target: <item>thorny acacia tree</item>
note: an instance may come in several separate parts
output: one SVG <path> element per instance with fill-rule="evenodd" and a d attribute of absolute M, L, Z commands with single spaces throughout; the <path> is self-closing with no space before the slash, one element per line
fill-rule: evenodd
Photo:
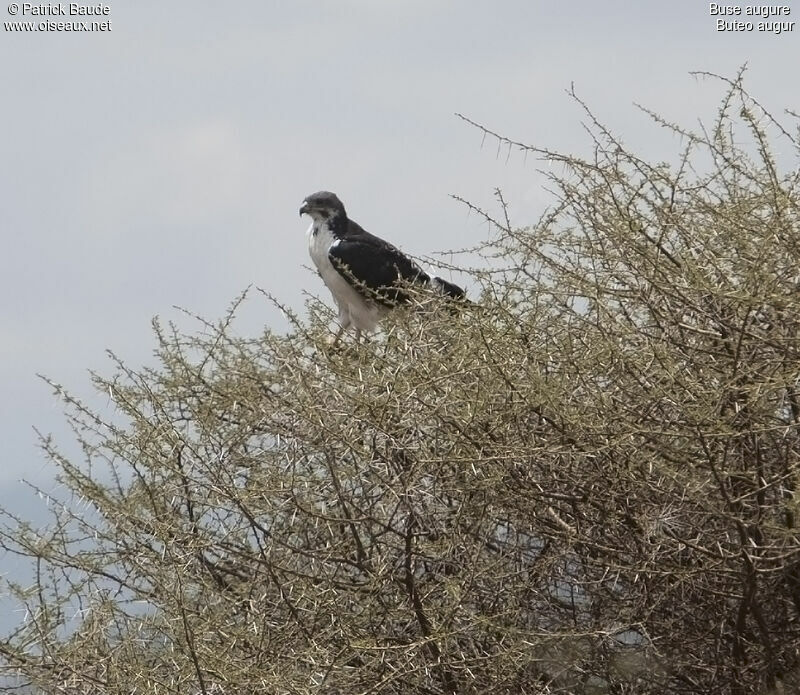
<path fill-rule="evenodd" d="M 33 587 L 10 587 L 27 609 L 26 619 L 0 646 L 7 667 L 46 693 L 760 693 L 796 688 L 800 638 L 800 550 L 797 527 L 800 234 L 798 173 L 781 174 L 767 141 L 776 137 L 796 155 L 798 142 L 745 93 L 740 76 L 729 82 L 716 122 L 698 133 L 653 118 L 681 137 L 682 155 L 674 166 L 643 162 L 586 112 L 596 146 L 590 160 L 518 145 L 564 166 L 552 179 L 557 203 L 533 228 L 513 228 L 500 199 L 495 239 L 483 249 L 499 270 L 475 274 L 483 291 L 476 304 L 456 313 L 432 310 L 398 313 L 383 337 L 333 353 L 323 348 L 330 316 L 318 301 L 290 332 L 250 340 L 233 336 L 228 319 L 193 337 L 156 325 L 159 367 L 135 371 L 118 362 L 116 375 L 96 378 L 98 388 L 111 395 L 123 424 L 93 413 L 60 390 L 87 457 L 82 464 L 64 459 L 50 441 L 43 441 L 66 491 L 49 529 L 38 531 L 9 518 L 1 543 L 36 564 Z"/>

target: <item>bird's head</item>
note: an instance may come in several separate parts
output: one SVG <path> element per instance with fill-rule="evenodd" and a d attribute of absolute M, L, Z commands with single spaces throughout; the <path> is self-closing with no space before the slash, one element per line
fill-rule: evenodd
<path fill-rule="evenodd" d="M 305 198 L 299 211 L 300 215 L 307 214 L 315 221 L 325 222 L 339 216 L 346 218 L 345 208 L 340 200 L 334 193 L 327 191 L 319 191 Z"/>

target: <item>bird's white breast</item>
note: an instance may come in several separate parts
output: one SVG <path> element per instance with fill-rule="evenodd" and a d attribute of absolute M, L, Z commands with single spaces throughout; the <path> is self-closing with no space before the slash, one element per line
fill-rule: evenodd
<path fill-rule="evenodd" d="M 338 241 L 331 232 L 327 225 L 314 221 L 311 225 L 308 232 L 309 253 L 315 265 L 325 281 L 328 284 L 326 277 L 330 272 L 338 275 L 331 263 L 329 257 L 329 250 L 333 245 L 338 243 Z"/>
<path fill-rule="evenodd" d="M 353 325 L 360 330 L 370 331 L 374 329 L 382 313 L 381 308 L 360 295 L 334 267 L 329 257 L 329 250 L 340 242 L 331 232 L 326 223 L 314 221 L 308 231 L 309 253 L 321 277 L 331 293 L 339 309 L 339 316 L 343 326 Z"/>

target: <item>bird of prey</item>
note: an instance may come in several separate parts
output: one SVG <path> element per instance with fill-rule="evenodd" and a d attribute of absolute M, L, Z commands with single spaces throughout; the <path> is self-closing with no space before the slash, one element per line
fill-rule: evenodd
<path fill-rule="evenodd" d="M 381 318 L 394 306 L 409 301 L 409 295 L 399 283 L 408 282 L 427 284 L 451 299 L 464 299 L 466 293 L 460 287 L 424 271 L 411 259 L 390 243 L 369 233 L 348 217 L 343 204 L 335 194 L 327 191 L 320 191 L 305 198 L 299 212 L 311 216 L 312 223 L 308 231 L 308 241 L 310 255 L 321 277 L 331 293 L 338 307 L 340 328 L 333 341 L 334 346 L 348 327 L 354 326 L 357 341 L 362 333 L 374 330 Z"/>

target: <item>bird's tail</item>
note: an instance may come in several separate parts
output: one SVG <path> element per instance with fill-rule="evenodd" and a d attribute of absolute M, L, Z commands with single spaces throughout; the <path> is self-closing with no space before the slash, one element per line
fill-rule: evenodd
<path fill-rule="evenodd" d="M 429 282 L 432 287 L 447 297 L 456 300 L 466 300 L 466 291 L 459 286 L 443 279 L 436 274 L 436 269 L 430 267 Z"/>
<path fill-rule="evenodd" d="M 455 284 L 445 280 L 435 275 L 432 275 L 430 281 L 430 285 L 445 295 L 453 299 L 462 300 L 466 298 L 466 293 L 462 288 Z"/>

